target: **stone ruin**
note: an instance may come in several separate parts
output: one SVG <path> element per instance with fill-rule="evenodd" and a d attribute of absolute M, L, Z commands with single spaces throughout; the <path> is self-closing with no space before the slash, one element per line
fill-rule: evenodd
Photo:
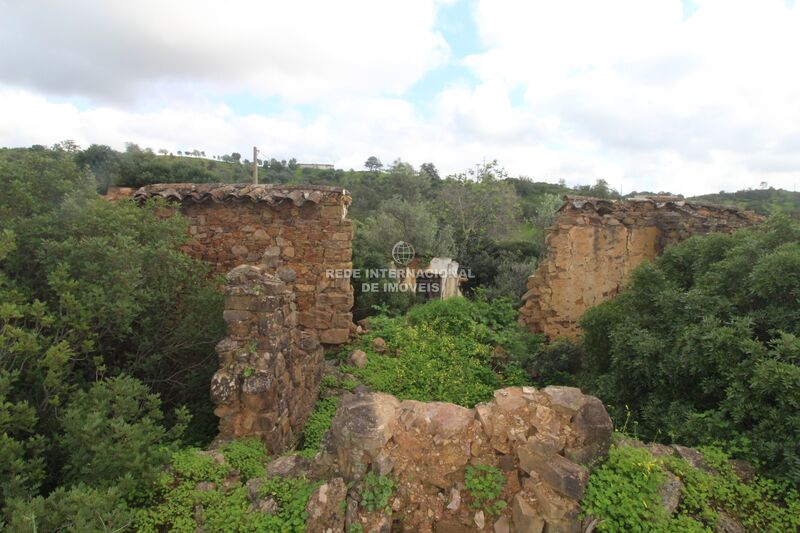
<path fill-rule="evenodd" d="M 214 413 L 220 418 L 218 439 L 223 441 L 243 437 L 258 437 L 274 452 L 280 452 L 291 448 L 297 440 L 318 397 L 323 361 L 323 351 L 315 332 L 298 329 L 294 293 L 286 283 L 257 266 L 241 265 L 226 275 L 224 320 L 227 326 L 227 335 L 216 347 L 220 368 L 213 376 L 211 384 L 211 399 L 217 406 Z"/>
<path fill-rule="evenodd" d="M 577 321 L 586 310 L 616 295 L 624 286 L 634 268 L 644 261 L 651 261 L 669 245 L 684 240 L 693 235 L 715 232 L 727 233 L 761 222 L 763 218 L 751 212 L 732 207 L 699 203 L 672 196 L 657 196 L 637 197 L 620 201 L 567 195 L 557 217 L 546 238 L 547 254 L 528 281 L 519 318 L 519 323 L 531 331 L 544 334 L 551 338 L 562 336 L 577 338 L 581 332 Z"/>
<path fill-rule="evenodd" d="M 612 423 L 600 399 L 582 394 L 577 388 L 551 386 L 540 390 L 529 387 L 512 387 L 496 391 L 492 400 L 470 409 L 449 403 L 436 402 L 400 401 L 391 395 L 379 393 L 348 394 L 343 397 L 318 461 L 318 467 L 327 477 L 336 476 L 351 484 L 357 483 L 369 471 L 390 476 L 398 485 L 390 503 L 395 515 L 402 513 L 404 531 L 426 532 L 515 531 L 519 533 L 582 532 L 579 501 L 583 497 L 589 474 L 587 466 L 607 453 L 611 441 Z M 506 479 L 500 498 L 509 505 L 494 517 L 470 506 L 471 496 L 464 482 L 467 465 L 485 465 L 497 467 Z M 364 511 L 348 501 L 349 525 L 358 522 L 365 531 L 388 531 L 391 526 L 385 513 Z"/>
<path fill-rule="evenodd" d="M 334 187 L 236 184 L 205 184 L 177 183 L 148 185 L 137 190 L 132 197 L 139 202 L 156 197 L 164 198 L 176 206 L 189 220 L 189 240 L 183 247 L 184 252 L 211 265 L 217 273 L 223 274 L 242 264 L 260 265 L 275 275 L 290 273 L 299 327 L 317 332 L 320 342 L 333 345 L 347 342 L 352 328 L 353 290 L 348 277 L 333 278 L 328 271 L 352 269 L 353 222 L 345 217 L 352 199 L 344 189 Z"/>

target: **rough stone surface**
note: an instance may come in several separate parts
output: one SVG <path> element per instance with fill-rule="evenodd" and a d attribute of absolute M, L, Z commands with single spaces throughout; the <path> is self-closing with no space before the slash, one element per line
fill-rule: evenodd
<path fill-rule="evenodd" d="M 320 343 L 339 344 L 348 342 L 352 320 L 353 290 L 349 277 L 335 275 L 337 271 L 352 269 L 353 222 L 345 217 L 351 198 L 344 189 L 332 187 L 233 184 L 177 184 L 148 185 L 136 191 L 134 198 L 140 202 L 152 197 L 162 197 L 171 201 L 189 220 L 189 240 L 181 249 L 191 256 L 209 263 L 217 273 L 224 273 L 241 264 L 261 265 L 287 283 L 291 283 L 296 299 L 299 327 L 317 332 Z"/>
<path fill-rule="evenodd" d="M 631 271 L 642 262 L 653 260 L 668 245 L 684 240 L 692 235 L 719 232 L 728 233 L 759 222 L 763 219 L 751 212 L 732 207 L 693 203 L 678 197 L 651 196 L 618 201 L 568 196 L 547 236 L 547 254 L 529 280 L 518 322 L 532 331 L 545 334 L 552 338 L 559 336 L 576 338 L 579 334 L 578 319 L 585 311 L 617 294 L 626 283 Z"/>
<path fill-rule="evenodd" d="M 662 504 L 667 514 L 672 515 L 676 510 L 680 504 L 681 492 L 683 488 L 683 484 L 677 476 L 671 472 L 665 471 L 667 479 L 658 489 L 659 495 L 662 501 Z"/>
<path fill-rule="evenodd" d="M 313 331 L 302 331 L 297 328 L 294 294 L 286 284 L 259 266 L 242 265 L 229 272 L 226 278 L 224 318 L 227 324 L 227 337 L 216 346 L 220 367 L 211 380 L 211 398 L 217 405 L 215 413 L 220 419 L 219 440 L 246 437 L 258 437 L 274 452 L 280 452 L 291 447 L 304 426 L 318 395 L 323 363 L 323 350 Z"/>
<path fill-rule="evenodd" d="M 360 368 L 364 368 L 367 364 L 367 355 L 364 351 L 360 350 L 355 350 L 350 354 L 349 359 L 350 363 L 354 365 L 355 367 Z"/>
<path fill-rule="evenodd" d="M 342 478 L 335 478 L 324 483 L 314 491 L 307 502 L 306 511 L 308 515 L 306 526 L 306 533 L 340 533 L 344 531 L 345 523 L 346 505 L 344 505 L 347 495 L 347 487 Z"/>
<path fill-rule="evenodd" d="M 512 531 L 571 531 L 580 524 L 578 502 L 583 494 L 588 474 L 586 467 L 565 457 L 566 450 L 608 450 L 613 426 L 600 402 L 574 388 L 550 387 L 540 390 L 529 387 L 512 387 L 496 391 L 493 399 L 472 409 L 441 402 L 400 401 L 387 393 L 346 394 L 341 400 L 322 453 L 319 457 L 320 470 L 356 483 L 369 471 L 385 471 L 384 463 L 391 463 L 391 477 L 398 484 L 392 508 L 403 511 L 403 526 L 408 530 L 421 532 L 491 530 L 502 516 L 507 520 L 496 525 L 501 532 L 504 524 Z M 500 496 L 508 505 L 499 516 L 489 519 L 484 513 L 483 520 L 471 506 L 472 498 L 464 483 L 468 465 L 489 465 L 497 468 L 507 478 Z M 362 511 L 361 524 L 372 524 Z"/>

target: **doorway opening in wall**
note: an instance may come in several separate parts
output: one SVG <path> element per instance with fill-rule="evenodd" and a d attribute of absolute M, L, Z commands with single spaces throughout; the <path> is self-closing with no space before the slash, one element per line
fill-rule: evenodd
<path fill-rule="evenodd" d="M 416 290 L 417 300 L 423 302 L 436 299 L 441 299 L 441 296 L 443 284 L 443 278 L 435 273 L 418 273 L 416 277 Z"/>

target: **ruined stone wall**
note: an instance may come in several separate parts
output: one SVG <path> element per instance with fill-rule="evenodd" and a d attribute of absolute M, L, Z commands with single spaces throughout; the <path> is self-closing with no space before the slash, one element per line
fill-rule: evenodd
<path fill-rule="evenodd" d="M 260 267 L 243 265 L 230 271 L 226 277 L 224 320 L 227 325 L 227 336 L 215 347 L 219 357 L 219 369 L 212 378 L 211 397 L 217 405 L 215 413 L 220 419 L 219 438 L 223 440 L 245 437 L 259 437 L 274 452 L 281 452 L 292 447 L 303 428 L 318 396 L 323 362 L 323 351 L 314 331 L 303 331 L 298 328 L 294 294 L 289 285 Z"/>
<path fill-rule="evenodd" d="M 294 272 L 293 289 L 296 293 L 299 326 L 318 332 L 321 343 L 340 344 L 348 341 L 352 320 L 353 290 L 348 278 L 332 279 L 325 271 L 352 268 L 353 223 L 345 217 L 351 199 L 342 188 L 328 187 L 231 184 L 158 184 L 140 188 L 134 196 L 139 202 L 152 197 L 163 197 L 180 205 L 180 210 L 189 220 L 190 239 L 183 251 L 196 258 L 208 262 L 217 272 L 224 273 L 241 264 L 257 264 L 265 266 L 271 273 L 281 273 L 289 269 Z"/>
<path fill-rule="evenodd" d="M 658 197 L 654 196 L 618 201 L 581 197 L 568 197 L 546 239 L 547 254 L 529 280 L 518 322 L 530 330 L 551 337 L 564 336 L 576 338 L 580 332 L 577 322 L 586 310 L 612 297 L 622 289 L 633 269 L 644 261 L 654 260 L 666 246 L 683 240 L 693 235 L 714 232 L 728 232 L 760 222 L 761 218 L 753 213 L 732 207 L 692 203 L 676 197 Z"/>
<path fill-rule="evenodd" d="M 493 399 L 472 409 L 444 402 L 400 401 L 393 396 L 381 393 L 347 394 L 342 398 L 318 461 L 329 475 L 341 476 L 347 482 L 357 482 L 369 471 L 390 476 L 398 485 L 391 503 L 393 512 L 402 512 L 404 530 L 425 532 L 440 531 L 581 531 L 580 504 L 590 475 L 587 466 L 608 452 L 613 424 L 599 399 L 583 394 L 577 388 L 552 386 L 539 390 L 529 387 L 513 387 L 496 391 Z M 495 516 L 482 511 L 483 505 L 476 505 L 465 485 L 465 474 L 470 466 L 484 465 L 497 468 L 505 478 L 499 499 L 508 504 Z M 364 531 L 383 531 L 387 526 L 385 512 L 366 512 L 361 509 L 357 518 Z"/>

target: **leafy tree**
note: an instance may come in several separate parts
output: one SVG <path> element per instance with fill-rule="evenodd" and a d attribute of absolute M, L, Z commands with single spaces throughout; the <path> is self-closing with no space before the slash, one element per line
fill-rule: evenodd
<path fill-rule="evenodd" d="M 438 171 L 436 167 L 433 163 L 423 163 L 420 167 L 420 173 L 423 174 L 432 180 L 439 180 L 441 179 Z"/>
<path fill-rule="evenodd" d="M 186 404 L 195 416 L 187 439 L 207 443 L 216 429 L 211 405 L 207 397 L 207 383 L 217 364 L 212 346 L 222 337 L 221 296 L 215 289 L 216 281 L 206 279 L 207 270 L 178 250 L 186 238 L 185 223 L 180 216 L 162 219 L 163 204 L 156 203 L 140 207 L 130 202 L 112 203 L 98 198 L 91 174 L 63 150 L 0 150 L 0 178 L 7 193 L 0 198 L 0 216 L 4 230 L 0 236 L 0 434 L 1 471 L 14 481 L 3 484 L 0 504 L 52 490 L 67 478 L 75 484 L 93 477 L 93 484 L 130 470 L 145 484 L 147 476 L 126 461 L 154 461 L 165 440 L 155 443 L 144 428 L 185 423 L 185 415 L 172 414 L 177 407 Z M 101 458 L 88 458 L 87 446 L 107 443 L 120 430 L 124 442 L 113 445 L 120 450 L 135 442 L 133 433 L 151 441 L 147 453 L 127 447 L 129 457 L 103 453 Z M 129 397 L 148 414 L 130 420 L 113 415 Z M 153 393 L 163 393 L 160 400 L 170 413 L 162 422 L 140 425 L 142 421 L 160 419 L 152 412 Z M 91 435 L 93 442 L 82 445 L 77 440 Z M 113 393 L 101 394 L 102 387 L 112 387 Z M 132 147 L 129 154 L 145 154 Z M 78 470 L 92 464 L 92 472 Z M 81 459 L 70 458 L 72 453 L 81 453 Z M 138 378 L 120 378 L 123 373 Z"/>
<path fill-rule="evenodd" d="M 384 166 L 378 158 L 374 156 L 370 156 L 366 161 L 364 165 L 369 171 L 375 171 L 380 170 Z"/>
<path fill-rule="evenodd" d="M 473 251 L 482 238 L 501 240 L 509 235 L 510 231 L 516 224 L 520 215 L 520 204 L 514 188 L 500 179 L 506 173 L 495 161 L 458 175 L 448 177 L 441 185 L 439 196 L 443 219 L 453 226 L 456 246 L 456 257 L 463 258 Z"/>
<path fill-rule="evenodd" d="M 115 176 L 118 171 L 119 154 L 110 147 L 106 145 L 91 144 L 86 150 L 76 153 L 75 160 L 79 165 L 86 165 L 94 175 L 97 182 L 98 193 L 105 194 L 107 190 L 114 182 Z"/>
<path fill-rule="evenodd" d="M 634 273 L 627 289 L 612 300 L 588 311 L 583 317 L 586 384 L 605 401 L 618 422 L 625 419 L 627 408 L 638 425 L 638 430 L 644 437 L 679 441 L 688 444 L 720 442 L 744 457 L 762 465 L 770 474 L 800 483 L 800 364 L 800 224 L 779 217 L 762 226 L 728 235 L 699 236 L 669 248 L 653 263 L 641 265 Z"/>

